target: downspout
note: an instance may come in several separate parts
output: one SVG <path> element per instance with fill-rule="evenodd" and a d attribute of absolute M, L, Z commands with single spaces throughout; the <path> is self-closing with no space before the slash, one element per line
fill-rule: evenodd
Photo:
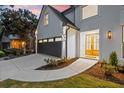
<path fill-rule="evenodd" d="M 69 28 L 70 27 L 66 25 L 68 24 L 64 24 L 63 27 L 63 32 L 62 39 L 63 37 L 62 48 L 62 58 L 68 57 L 67 56 L 67 32 Z"/>
<path fill-rule="evenodd" d="M 68 31 L 70 28 L 71 27 L 67 26 L 68 28 L 66 30 L 66 59 L 67 57 L 67 52 L 68 48 L 67 50 L 68 44 L 67 46 L 68 42 L 67 40 L 68 38 Z"/>

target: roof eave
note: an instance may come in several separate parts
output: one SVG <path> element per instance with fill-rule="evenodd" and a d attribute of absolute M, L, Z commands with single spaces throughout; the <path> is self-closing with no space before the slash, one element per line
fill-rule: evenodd
<path fill-rule="evenodd" d="M 79 28 L 68 23 L 66 25 L 75 29 L 79 31 L 80 29 Z"/>

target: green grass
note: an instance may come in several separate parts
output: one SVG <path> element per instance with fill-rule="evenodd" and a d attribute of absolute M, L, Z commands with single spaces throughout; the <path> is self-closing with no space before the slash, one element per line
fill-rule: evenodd
<path fill-rule="evenodd" d="M 28 88 L 26 87 L 31 88 L 40 88 L 38 87 L 43 88 L 98 88 L 102 87 L 107 88 L 105 87 L 112 88 L 124 87 L 124 85 L 122 85 L 108 81 L 107 81 L 100 79 L 97 78 L 89 75 L 87 74 L 81 74 L 76 76 L 75 76 L 67 79 L 55 81 L 47 82 L 41 82 L 35 83 L 23 82 L 12 80 L 8 80 L 1 82 L 0 83 L 0 87 L 9 88 L 7 87 L 17 88 L 15 87 L 20 88 Z"/>

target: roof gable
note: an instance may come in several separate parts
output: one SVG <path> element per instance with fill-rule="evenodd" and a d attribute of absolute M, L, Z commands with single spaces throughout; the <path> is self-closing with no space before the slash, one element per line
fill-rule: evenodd
<path fill-rule="evenodd" d="M 51 6 L 49 6 L 50 8 L 55 14 L 63 23 L 63 25 L 67 25 L 72 27 L 76 29 L 79 29 L 77 26 L 66 17 L 65 17 L 63 13 L 61 13 L 57 10 Z"/>

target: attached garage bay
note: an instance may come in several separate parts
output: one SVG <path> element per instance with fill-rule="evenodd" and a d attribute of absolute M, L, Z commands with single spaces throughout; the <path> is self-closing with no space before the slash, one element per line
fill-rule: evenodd
<path fill-rule="evenodd" d="M 39 40 L 38 45 L 38 53 L 46 54 L 49 55 L 59 57 L 63 56 L 62 55 L 62 41 L 59 41 L 59 40 L 55 42 L 54 38 L 52 42 L 52 39 L 50 42 L 49 39 L 45 39 L 47 40 L 41 40 L 43 41 Z"/>

